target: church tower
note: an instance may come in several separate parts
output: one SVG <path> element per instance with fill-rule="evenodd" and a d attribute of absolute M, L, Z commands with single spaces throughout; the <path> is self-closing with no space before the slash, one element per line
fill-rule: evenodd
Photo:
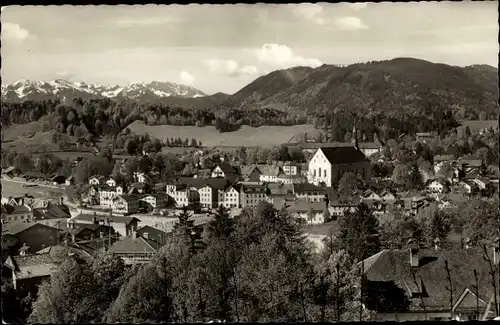
<path fill-rule="evenodd" d="M 357 133 L 356 126 L 354 125 L 352 133 L 351 142 L 355 145 L 353 146 L 357 149 L 355 150 L 359 150 L 359 146 Z"/>

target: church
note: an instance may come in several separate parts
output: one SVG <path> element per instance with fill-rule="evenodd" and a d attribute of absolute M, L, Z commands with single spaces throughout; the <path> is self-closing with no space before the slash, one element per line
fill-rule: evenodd
<path fill-rule="evenodd" d="M 359 148 L 357 137 L 355 136 L 353 140 L 355 145 L 351 147 L 320 147 L 316 152 L 309 162 L 308 173 L 308 182 L 317 185 L 321 185 L 329 187 L 337 185 L 339 181 L 345 173 L 351 172 L 355 174 L 359 174 L 363 180 L 367 180 L 371 178 L 371 163 Z M 356 130 L 354 127 L 353 134 L 356 134 Z"/>

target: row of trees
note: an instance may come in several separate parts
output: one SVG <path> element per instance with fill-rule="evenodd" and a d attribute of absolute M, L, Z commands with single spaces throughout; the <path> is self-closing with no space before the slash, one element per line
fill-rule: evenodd
<path fill-rule="evenodd" d="M 180 216 L 173 235 L 150 263 L 127 270 L 120 260 L 105 253 L 100 254 L 89 263 L 67 260 L 51 279 L 42 285 L 29 318 L 30 323 L 131 322 L 204 322 L 216 319 L 224 321 L 324 321 L 334 319 L 338 321 L 358 320 L 367 316 L 365 312 L 361 313 L 360 292 L 361 274 L 355 264 L 356 259 L 343 249 L 317 256 L 313 250 L 304 240 L 298 224 L 287 214 L 276 210 L 269 204 L 261 203 L 254 213 L 245 213 L 237 219 L 230 218 L 225 210 L 220 209 L 212 222 L 207 225 L 205 240 L 196 232 L 185 214 Z M 358 249 L 368 254 L 372 251 Z"/>

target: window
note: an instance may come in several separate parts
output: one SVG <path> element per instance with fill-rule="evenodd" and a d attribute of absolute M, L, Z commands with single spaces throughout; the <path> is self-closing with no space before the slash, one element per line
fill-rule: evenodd
<path fill-rule="evenodd" d="M 318 168 L 318 177 L 321 177 L 322 172 L 321 174 L 321 168 Z"/>
<path fill-rule="evenodd" d="M 327 177 L 327 172 L 325 168 L 324 173 L 324 177 Z"/>
<path fill-rule="evenodd" d="M 314 168 L 313 173 L 313 177 L 316 177 L 316 171 Z"/>

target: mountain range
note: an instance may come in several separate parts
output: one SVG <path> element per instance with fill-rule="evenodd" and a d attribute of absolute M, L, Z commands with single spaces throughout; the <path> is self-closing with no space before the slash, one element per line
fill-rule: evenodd
<path fill-rule="evenodd" d="M 140 101 L 153 100 L 168 97 L 195 98 L 207 96 L 206 94 L 195 88 L 189 86 L 168 82 L 160 82 L 156 81 L 148 83 L 138 82 L 129 84 L 128 86 L 123 87 L 115 85 L 87 84 L 83 82 L 71 82 L 61 79 L 57 79 L 52 81 L 38 81 L 24 80 L 18 81 L 12 84 L 2 85 L 1 92 L 2 99 L 8 101 L 20 101 L 45 99 L 55 97 L 71 100 L 77 96 L 83 99 L 96 98 L 128 98 Z"/>
<path fill-rule="evenodd" d="M 188 108 L 271 108 L 283 110 L 315 112 L 327 110 L 346 110 L 367 114 L 384 114 L 397 115 L 403 112 L 411 114 L 428 114 L 429 110 L 442 109 L 450 109 L 462 118 L 477 119 L 479 113 L 484 112 L 488 118 L 496 118 L 498 114 L 498 68 L 486 65 L 475 65 L 464 67 L 446 65 L 413 58 L 397 58 L 392 60 L 378 61 L 341 66 L 325 64 L 314 69 L 309 67 L 298 67 L 274 71 L 266 75 L 259 77 L 232 95 L 220 93 L 209 96 L 192 87 L 165 82 L 135 83 L 126 87 L 95 85 L 88 85 L 84 83 L 72 83 L 62 80 L 46 82 L 34 81 L 22 81 L 2 87 L 2 99 L 10 101 L 47 98 L 53 96 L 64 98 L 78 97 L 87 98 L 91 97 L 126 98 L 141 101 L 159 101 L 165 104 Z"/>

